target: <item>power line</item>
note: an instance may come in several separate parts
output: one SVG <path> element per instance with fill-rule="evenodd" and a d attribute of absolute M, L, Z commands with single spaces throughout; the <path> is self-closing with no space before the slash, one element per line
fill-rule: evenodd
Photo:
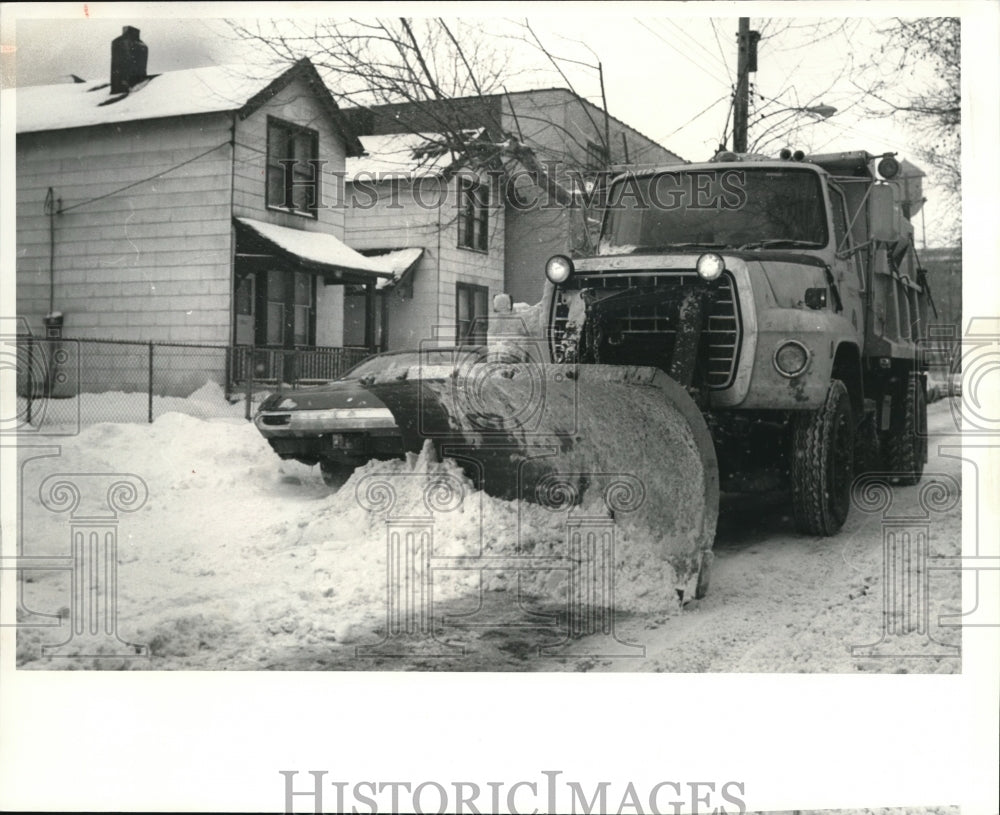
<path fill-rule="evenodd" d="M 227 140 L 198 155 L 153 175 L 130 184 L 110 192 L 73 205 L 59 210 L 58 214 L 62 214 L 77 208 L 99 201 L 158 178 L 197 160 L 225 146 L 229 146 L 230 142 Z"/>
<path fill-rule="evenodd" d="M 678 31 L 683 36 L 692 43 L 698 51 L 704 53 L 706 56 L 728 72 L 728 67 L 724 61 L 710 52 L 706 46 L 695 38 L 672 20 L 668 19 L 663 21 L 668 24 Z"/>
<path fill-rule="evenodd" d="M 710 72 L 705 66 L 689 56 L 676 45 L 669 40 L 659 32 L 647 25 L 640 18 L 633 18 L 635 22 L 641 26 L 671 48 L 675 52 L 697 67 L 713 80 L 722 84 L 728 87 L 730 82 L 723 80 Z"/>
<path fill-rule="evenodd" d="M 729 98 L 729 94 L 726 94 L 713 101 L 705 108 L 665 136 L 661 138 L 665 140 L 669 138 L 699 118 L 721 102 Z"/>
<path fill-rule="evenodd" d="M 726 70 L 729 81 L 732 82 L 732 72 L 730 68 L 721 43 L 714 19 L 710 19 L 710 21 L 713 32 L 722 60 L 724 66 Z"/>

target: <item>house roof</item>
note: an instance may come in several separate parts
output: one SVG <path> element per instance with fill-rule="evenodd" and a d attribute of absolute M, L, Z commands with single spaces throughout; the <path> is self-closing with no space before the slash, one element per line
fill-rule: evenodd
<path fill-rule="evenodd" d="M 384 269 L 392 274 L 392 278 L 387 280 L 379 280 L 376 284 L 377 290 L 392 286 L 407 284 L 425 250 L 421 247 L 412 247 L 399 249 L 364 249 L 359 251 L 365 256 L 381 265 Z"/>
<path fill-rule="evenodd" d="M 444 147 L 445 135 L 435 133 L 396 133 L 394 134 L 361 136 L 360 140 L 365 152 L 363 156 L 349 158 L 346 163 L 346 181 L 354 181 L 357 176 L 362 175 L 369 179 L 391 176 L 408 178 L 438 176 L 442 175 L 458 161 L 459 157 Z M 484 130 L 469 130 L 467 134 L 470 140 L 479 138 Z"/>
<path fill-rule="evenodd" d="M 542 94 L 553 93 L 559 93 L 571 98 L 587 106 L 594 114 L 603 120 L 604 110 L 569 88 L 563 87 L 546 87 L 516 91 L 505 91 L 501 93 L 493 93 L 478 97 L 474 96 L 456 97 L 447 101 L 451 103 L 458 103 L 469 102 L 476 99 L 504 100 L 514 96 L 523 97 L 536 97 Z M 639 136 L 660 147 L 666 152 L 675 157 L 678 163 L 687 163 L 687 161 L 674 152 L 664 146 L 657 140 L 652 138 L 626 122 L 609 113 L 608 118 Z M 365 110 L 373 112 L 404 108 L 414 103 L 397 102 L 378 105 L 372 105 L 365 108 L 346 108 L 345 112 L 351 115 L 363 114 Z M 428 103 L 420 103 L 422 108 L 435 103 L 433 101 Z"/>
<path fill-rule="evenodd" d="M 368 259 L 329 233 L 300 230 L 263 222 L 251 218 L 237 217 L 236 222 L 249 230 L 271 250 L 317 272 L 350 273 L 361 273 L 366 277 L 392 278 L 393 274 L 380 259 Z"/>
<path fill-rule="evenodd" d="M 224 65 L 171 71 L 152 76 L 133 87 L 128 94 L 111 94 L 107 80 L 39 86 L 25 86 L 3 91 L 5 107 L 12 92 L 16 106 L 16 131 L 20 134 L 207 113 L 235 111 L 244 119 L 297 78 L 303 78 L 314 90 L 317 98 L 327 109 L 346 144 L 348 156 L 362 153 L 362 145 L 351 132 L 325 84 L 308 59 L 302 59 L 291 66 L 265 73 L 239 65 Z"/>

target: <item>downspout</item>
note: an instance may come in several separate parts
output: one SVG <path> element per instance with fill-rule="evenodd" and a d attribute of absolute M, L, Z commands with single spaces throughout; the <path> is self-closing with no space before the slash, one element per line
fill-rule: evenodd
<path fill-rule="evenodd" d="M 235 200 L 235 163 L 236 129 L 237 115 L 235 110 L 232 115 L 230 146 L 231 171 L 230 176 L 230 205 L 229 214 L 230 238 L 230 287 L 229 291 L 230 309 L 230 323 L 227 344 L 235 347 L 236 341 L 235 331 L 236 325 L 235 297 L 236 281 L 236 263 L 235 228 L 233 223 Z"/>
<path fill-rule="evenodd" d="M 54 189 L 49 186 L 44 203 L 44 211 L 49 217 L 49 295 L 48 314 L 52 314 L 54 310 L 55 257 L 55 218 L 57 211 L 61 206 L 61 200 L 57 203 L 54 198 Z"/>
<path fill-rule="evenodd" d="M 436 311 L 435 324 L 432 328 L 432 333 L 442 325 L 441 320 L 441 266 L 442 228 L 441 214 L 443 206 L 437 206 L 437 262 L 436 285 Z M 449 197 L 447 194 L 449 182 L 446 178 L 441 178 L 446 187 L 445 203 Z M 447 202 L 443 205 L 447 207 Z"/>
<path fill-rule="evenodd" d="M 225 382 L 224 390 L 228 402 L 232 387 L 235 383 L 236 377 L 235 373 L 237 365 L 236 353 L 236 325 L 237 321 L 235 297 L 236 283 L 236 263 L 235 228 L 233 223 L 235 198 L 235 162 L 236 128 L 237 115 L 235 110 L 232 115 L 230 147 L 231 166 L 230 181 L 230 206 L 228 219 L 230 230 L 230 285 L 229 290 L 230 312 L 230 324 L 227 339 Z M 252 359 L 248 359 L 245 363 L 248 369 L 252 366 Z"/>

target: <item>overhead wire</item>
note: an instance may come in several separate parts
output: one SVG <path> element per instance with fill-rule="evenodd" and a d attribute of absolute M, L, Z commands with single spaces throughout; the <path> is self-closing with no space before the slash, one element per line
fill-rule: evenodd
<path fill-rule="evenodd" d="M 635 22 L 672 49 L 676 53 L 695 66 L 713 80 L 722 84 L 728 87 L 730 84 L 728 80 L 721 79 L 716 75 L 709 71 L 705 66 L 683 51 L 674 43 L 669 40 L 660 32 L 649 26 L 642 20 L 638 18 L 633 18 Z"/>

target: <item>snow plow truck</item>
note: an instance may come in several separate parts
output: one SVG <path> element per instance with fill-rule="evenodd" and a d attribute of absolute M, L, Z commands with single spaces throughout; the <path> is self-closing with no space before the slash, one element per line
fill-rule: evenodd
<path fill-rule="evenodd" d="M 613 516 L 641 524 L 676 573 L 675 591 L 688 598 L 706 592 L 720 491 L 786 491 L 798 531 L 818 537 L 836 534 L 849 514 L 853 477 L 866 469 L 890 472 L 899 485 L 918 482 L 926 459 L 926 387 L 918 343 L 926 332 L 929 291 L 916 257 L 910 220 L 922 203 L 918 169 L 889 155 L 858 152 L 805 156 L 784 151 L 778 159 L 721 152 L 710 162 L 621 174 L 608 184 L 599 244 L 588 256 L 556 255 L 546 262 L 543 299 L 533 307 L 496 296 L 485 357 L 455 370 L 418 372 L 366 385 L 391 409 L 408 449 L 419 450 L 427 439 L 460 462 L 486 491 L 505 497 L 545 503 L 552 490 L 577 502 L 588 489 L 605 489 L 620 474 L 631 475 L 637 512 Z"/>

